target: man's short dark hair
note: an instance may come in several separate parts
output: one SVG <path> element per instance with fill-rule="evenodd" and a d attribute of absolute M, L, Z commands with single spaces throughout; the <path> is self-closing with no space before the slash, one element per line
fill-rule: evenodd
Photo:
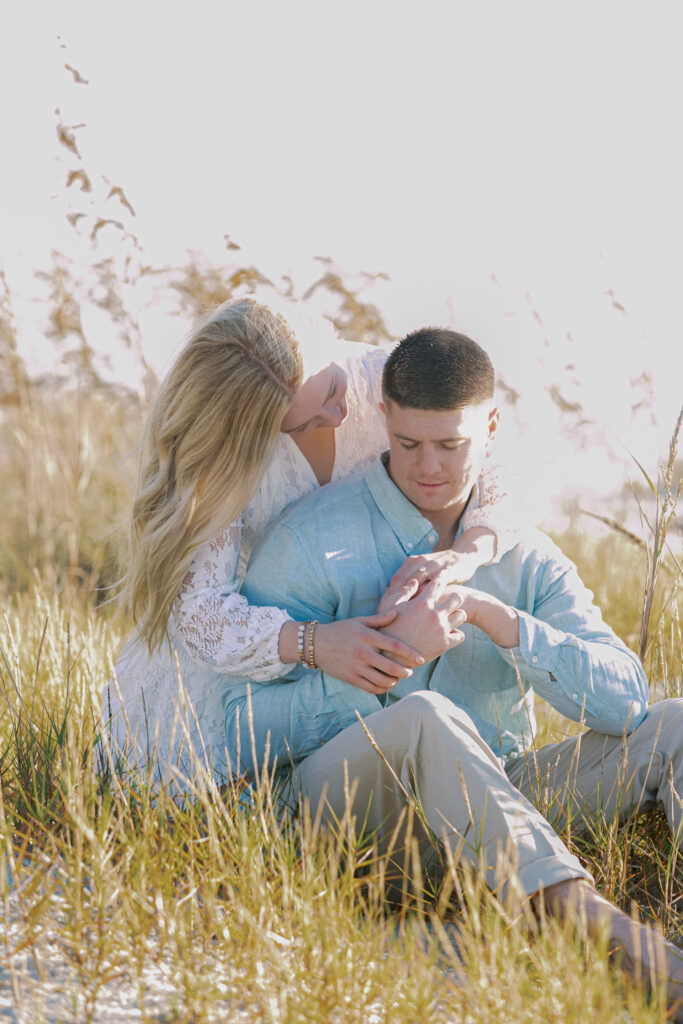
<path fill-rule="evenodd" d="M 487 354 L 478 343 L 464 335 L 448 329 L 430 327 L 414 331 L 401 340 L 388 357 L 383 372 L 382 388 L 384 397 L 403 407 L 431 410 L 455 409 L 482 403 L 493 398 L 495 386 L 494 368 Z"/>

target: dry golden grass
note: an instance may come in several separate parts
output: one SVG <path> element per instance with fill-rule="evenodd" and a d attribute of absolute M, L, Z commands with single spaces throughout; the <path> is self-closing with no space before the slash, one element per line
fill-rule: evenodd
<path fill-rule="evenodd" d="M 127 497 L 116 462 L 130 407 L 96 394 L 79 403 L 36 391 L 28 409 L 5 411 L 12 426 L 3 461 L 5 562 L 4 614 L 0 632 L 0 903 L 4 918 L 0 965 L 0 1007 L 17 1019 L 318 1022 L 515 1021 L 615 1021 L 626 1004 L 636 1022 L 664 1020 L 662 1003 L 629 986 L 609 967 L 605 951 L 550 922 L 539 935 L 517 908 L 499 906 L 478 881 L 448 863 L 431 897 L 389 905 L 384 888 L 386 865 L 346 827 L 336 837 L 304 820 L 280 820 L 267 781 L 252 795 L 239 783 L 219 793 L 197 766 L 189 795 L 180 800 L 142 778 L 115 779 L 98 738 L 96 709 L 126 623 L 116 623 L 92 586 L 116 578 L 120 537 L 110 531 Z M 654 813 L 625 828 L 596 821 L 588 837 L 564 836 L 593 872 L 603 893 L 619 904 L 659 921 L 671 938 L 683 939 L 683 871 L 662 817 Z M 612 535 L 600 543 L 566 537 L 585 577 L 605 606 L 607 619 L 637 645 L 644 588 L 640 554 Z M 681 693 L 681 645 L 675 604 L 654 614 L 650 666 L 664 691 Z M 540 735 L 552 739 L 563 726 L 555 715 L 543 712 Z M 408 879 L 406 891 L 424 895 L 421 879 Z M 32 440 L 27 448 L 18 432 L 29 427 Z"/>
<path fill-rule="evenodd" d="M 605 947 L 587 942 L 549 920 L 540 933 L 515 906 L 501 907 L 477 880 L 448 862 L 426 901 L 422 878 L 409 868 L 403 906 L 386 902 L 386 865 L 347 823 L 335 836 L 305 818 L 281 819 L 268 780 L 251 793 L 239 782 L 219 792 L 196 763 L 188 794 L 180 800 L 143 776 L 117 778 L 98 734 L 99 698 L 127 624 L 113 619 L 106 599 L 122 571 L 129 465 L 121 460 L 137 441 L 143 411 L 136 397 L 103 386 L 95 370 L 94 350 L 83 328 L 82 296 L 106 310 L 127 344 L 142 356 L 139 327 L 124 300 L 149 274 L 172 289 L 185 313 L 259 286 L 295 297 L 293 281 L 272 285 L 253 266 L 208 267 L 191 258 L 181 269 L 148 267 L 131 225 L 135 212 L 121 188 L 82 164 L 75 131 L 57 121 L 63 163 L 65 215 L 76 236 L 92 242 L 93 262 L 75 281 L 60 253 L 40 280 L 49 290 L 49 334 L 70 360 L 69 384 L 42 387 L 27 379 L 7 288 L 0 274 L 0 486 L 3 492 L 0 570 L 0 1017 L 12 1021 L 131 1021 L 409 1024 L 543 1022 L 663 1022 L 663 1004 L 622 980 L 609 965 Z M 663 488 L 646 560 L 620 537 L 592 543 L 577 533 L 561 539 L 617 631 L 637 649 L 649 601 L 647 662 L 658 696 L 681 693 L 680 593 L 665 597 L 681 573 L 666 551 L 661 527 L 673 528 L 675 480 Z M 595 821 L 588 837 L 565 836 L 610 898 L 658 921 L 671 937 L 682 941 L 682 866 L 660 815 L 653 814 L 626 828 Z M 389 336 L 381 314 L 326 260 L 320 278 L 307 291 L 324 290 L 344 335 L 378 340 Z M 541 740 L 556 738 L 567 726 L 547 708 L 540 714 Z M 101 259 L 96 247 L 112 236 L 120 241 L 115 258 Z M 86 81 L 67 65 L 76 82 Z"/>

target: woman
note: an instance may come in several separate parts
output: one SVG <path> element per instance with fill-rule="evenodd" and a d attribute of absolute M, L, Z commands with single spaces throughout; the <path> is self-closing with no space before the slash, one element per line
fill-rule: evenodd
<path fill-rule="evenodd" d="M 252 548 L 266 529 L 289 505 L 317 487 L 366 469 L 388 444 L 379 407 L 382 369 L 388 350 L 331 340 L 337 362 L 329 362 L 329 347 L 306 321 L 295 336 L 286 320 L 252 298 L 226 302 L 196 327 L 162 384 L 145 429 L 138 486 L 132 513 L 130 566 L 124 593 L 138 628 L 117 662 L 113 684 L 105 695 L 105 718 L 112 719 L 113 736 L 129 760 L 145 764 L 154 756 L 160 775 L 170 774 L 170 764 L 183 765 L 188 746 L 205 755 L 217 777 L 225 776 L 221 676 L 247 675 L 259 682 L 275 678 L 299 658 L 299 626 L 281 609 L 249 606 L 238 590 Z M 376 631 L 393 620 L 394 613 L 319 625 L 315 635 L 315 661 L 327 674 L 372 693 L 382 693 L 422 660 L 413 649 Z M 452 550 L 406 561 L 389 585 L 395 589 L 406 584 L 419 568 L 432 579 L 441 574 L 463 583 L 479 566 L 500 556 L 517 538 L 501 524 L 512 517 L 490 471 L 479 479 L 478 493 L 466 513 L 466 530 Z"/>

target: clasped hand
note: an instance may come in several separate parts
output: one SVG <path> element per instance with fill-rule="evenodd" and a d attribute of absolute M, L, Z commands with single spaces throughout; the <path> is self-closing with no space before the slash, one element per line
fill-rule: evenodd
<path fill-rule="evenodd" d="M 360 617 L 317 626 L 315 637 L 316 662 L 326 673 L 373 694 L 386 693 L 411 674 L 414 668 L 440 655 L 463 640 L 465 635 L 458 628 L 466 619 L 462 593 L 453 584 L 469 579 L 474 570 L 466 556 L 449 550 L 409 557 L 392 578 L 374 616 Z"/>
<path fill-rule="evenodd" d="M 480 563 L 479 559 L 470 553 L 462 553 L 450 548 L 407 557 L 390 581 L 378 606 L 377 612 L 387 612 L 405 601 L 410 599 L 429 581 L 436 581 L 443 587 L 452 584 L 462 584 L 470 580 Z"/>
<path fill-rule="evenodd" d="M 381 627 L 380 631 L 395 639 L 399 639 L 420 651 L 426 662 L 433 660 L 463 641 L 465 637 L 460 628 L 467 619 L 467 588 L 445 583 L 442 579 L 419 581 L 413 578 L 408 584 L 400 589 L 400 593 L 388 590 L 380 601 L 378 611 L 396 611 L 396 618 L 386 626 Z"/>

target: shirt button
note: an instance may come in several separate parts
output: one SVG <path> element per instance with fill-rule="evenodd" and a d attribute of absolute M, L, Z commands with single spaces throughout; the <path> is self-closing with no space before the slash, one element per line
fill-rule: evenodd
<path fill-rule="evenodd" d="M 572 695 L 572 699 L 574 700 L 578 700 L 578 693 L 573 693 Z"/>
<path fill-rule="evenodd" d="M 538 656 L 534 655 L 531 658 L 532 663 L 537 663 L 538 661 Z"/>
<path fill-rule="evenodd" d="M 412 542 L 408 542 L 407 545 L 406 545 L 409 550 L 413 548 L 413 546 L 414 546 Z"/>
<path fill-rule="evenodd" d="M 435 534 L 431 533 L 430 533 L 428 537 L 428 541 L 431 543 L 435 543 L 437 538 Z"/>

